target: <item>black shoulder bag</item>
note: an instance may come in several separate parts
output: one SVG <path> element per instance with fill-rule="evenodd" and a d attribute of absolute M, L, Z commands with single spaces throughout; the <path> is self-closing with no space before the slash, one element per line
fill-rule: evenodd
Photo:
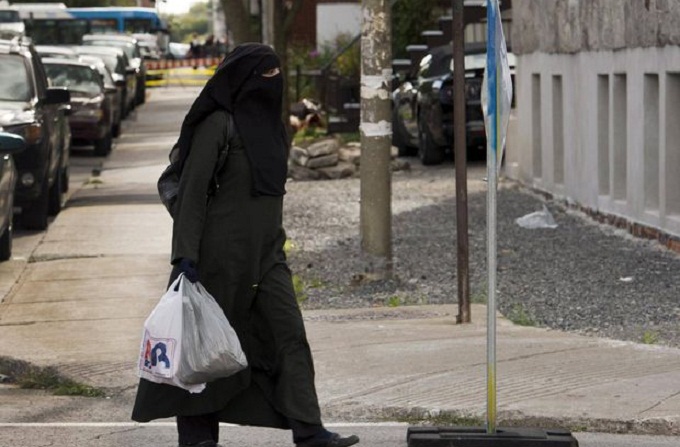
<path fill-rule="evenodd" d="M 179 160 L 179 145 L 175 144 L 171 150 L 169 156 L 170 163 L 161 174 L 157 182 L 158 193 L 161 201 L 172 217 L 174 218 L 174 209 L 177 199 L 181 172 Z M 226 112 L 227 118 L 227 135 L 225 143 L 220 149 L 209 187 L 206 200 L 208 200 L 217 193 L 219 187 L 218 176 L 226 161 L 228 153 L 229 142 L 232 126 L 232 115 Z"/>

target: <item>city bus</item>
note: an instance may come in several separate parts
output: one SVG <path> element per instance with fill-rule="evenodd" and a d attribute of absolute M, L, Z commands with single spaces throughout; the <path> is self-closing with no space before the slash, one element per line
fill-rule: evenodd
<path fill-rule="evenodd" d="M 169 32 L 166 24 L 159 16 L 155 8 L 129 7 L 90 7 L 88 8 L 66 8 L 67 12 L 77 19 L 87 21 L 89 27 L 88 34 L 110 33 L 143 34 L 157 35 L 158 45 L 162 52 L 167 52 L 169 40 Z"/>
<path fill-rule="evenodd" d="M 25 27 L 25 34 L 31 38 L 36 45 L 50 45 L 61 44 L 76 45 L 80 44 L 83 35 L 88 33 L 89 29 L 89 25 L 86 20 L 78 19 L 68 12 L 66 6 L 62 3 L 28 3 L 26 4 L 15 4 L 11 7 L 17 11 Z"/>

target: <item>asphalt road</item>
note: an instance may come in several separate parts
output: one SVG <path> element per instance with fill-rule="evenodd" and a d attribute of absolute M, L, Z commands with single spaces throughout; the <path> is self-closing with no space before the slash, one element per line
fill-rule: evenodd
<path fill-rule="evenodd" d="M 39 424 L 9 425 L 0 424 L 0 447 L 45 447 L 49 446 L 70 447 L 131 447 L 172 446 L 176 445 L 176 433 L 173 423 L 160 423 L 143 426 L 128 423 L 90 424 L 84 423 L 44 425 Z M 407 424 L 328 424 L 331 430 L 344 434 L 355 433 L 362 439 L 359 446 L 382 447 L 392 447 L 407 446 L 406 438 Z M 221 429 L 221 444 L 225 447 L 237 446 L 244 447 L 266 446 L 271 447 L 290 447 L 292 444 L 289 431 L 231 426 L 224 425 Z M 581 447 L 677 447 L 679 441 L 677 437 L 664 437 L 617 435 L 590 433 L 576 433 L 576 437 Z M 501 443 L 496 447 L 504 447 Z"/>

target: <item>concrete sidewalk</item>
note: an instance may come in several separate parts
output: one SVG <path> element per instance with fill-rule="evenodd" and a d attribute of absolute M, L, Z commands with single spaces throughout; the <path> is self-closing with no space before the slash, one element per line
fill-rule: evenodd
<path fill-rule="evenodd" d="M 76 379 L 112 390 L 111 400 L 56 397 L 32 394 L 7 387 L 0 388 L 3 401 L 0 422 L 41 422 L 86 416 L 88 420 L 127 421 L 136 382 L 135 366 L 143 322 L 163 292 L 169 271 L 170 218 L 155 197 L 155 180 L 163 168 L 177 120 L 155 120 L 156 124 L 139 120 L 112 153 L 99 179 L 80 190 L 42 238 L 0 305 L 0 355 L 53 366 Z M 315 356 L 318 392 L 327 421 L 388 420 L 418 421 L 426 418 L 436 423 L 484 422 L 486 395 L 486 307 L 474 305 L 471 325 L 455 325 L 456 306 L 429 306 L 312 311 L 304 312 L 310 342 Z M 535 328 L 516 326 L 501 317 L 498 322 L 498 403 L 500 423 L 605 431 L 680 435 L 680 350 L 593 338 Z M 172 109 L 173 96 L 158 91 L 146 107 L 149 115 Z M 37 400 L 52 410 L 34 410 Z M 17 264 L 11 264 L 15 277 Z"/>

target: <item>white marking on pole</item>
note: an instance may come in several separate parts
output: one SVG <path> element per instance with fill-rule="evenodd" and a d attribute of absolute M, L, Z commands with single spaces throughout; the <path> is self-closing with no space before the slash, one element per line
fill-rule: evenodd
<path fill-rule="evenodd" d="M 389 98 L 389 92 L 388 88 L 390 80 L 390 76 L 385 74 L 385 69 L 382 75 L 363 75 L 361 78 L 361 99 L 370 99 L 377 98 L 385 100 Z"/>
<path fill-rule="evenodd" d="M 391 122 L 383 120 L 376 123 L 368 122 L 362 122 L 360 125 L 360 129 L 364 136 L 369 137 L 373 137 L 392 136 L 392 129 Z"/>

